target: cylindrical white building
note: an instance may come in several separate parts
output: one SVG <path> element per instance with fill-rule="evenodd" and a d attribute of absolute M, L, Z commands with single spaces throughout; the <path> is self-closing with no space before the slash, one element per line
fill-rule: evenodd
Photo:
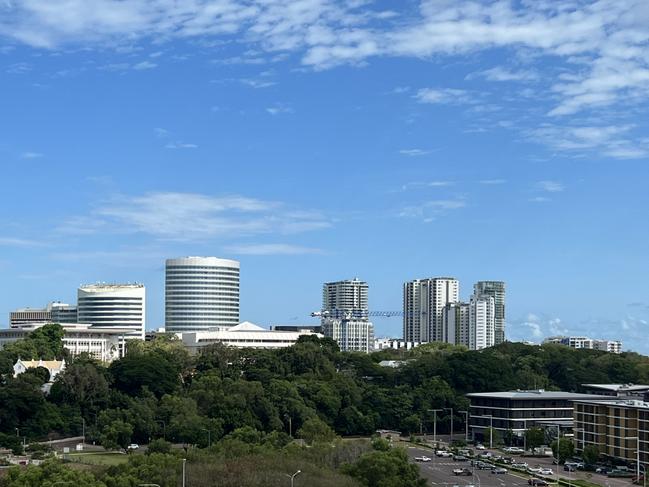
<path fill-rule="evenodd" d="M 124 337 L 144 339 L 145 325 L 145 287 L 141 284 L 100 284 L 84 285 L 78 288 L 78 297 L 77 318 L 79 323 L 88 323 L 104 327 L 126 328 L 133 331 Z"/>
<path fill-rule="evenodd" d="M 186 257 L 166 260 L 165 301 L 165 331 L 175 333 L 203 331 L 211 328 L 235 326 L 239 324 L 239 299 L 240 265 L 238 261 L 213 257 Z"/>

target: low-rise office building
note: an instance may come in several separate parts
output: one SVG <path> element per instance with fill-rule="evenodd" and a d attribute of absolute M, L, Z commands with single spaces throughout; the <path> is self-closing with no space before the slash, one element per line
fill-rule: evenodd
<path fill-rule="evenodd" d="M 576 449 L 579 453 L 588 445 L 595 445 L 601 454 L 635 464 L 638 460 L 646 468 L 649 464 L 649 402 L 635 399 L 610 399 L 605 401 L 580 400 L 574 401 L 574 438 Z"/>
<path fill-rule="evenodd" d="M 71 356 L 75 356 L 85 353 L 102 362 L 110 362 L 118 358 L 123 347 L 125 337 L 128 338 L 129 328 L 104 327 L 87 324 L 71 323 L 61 324 L 64 331 L 63 342 L 64 347 L 70 352 Z M 7 344 L 27 337 L 31 333 L 47 323 L 27 323 L 14 326 L 7 329 L 0 329 L 0 349 Z"/>
<path fill-rule="evenodd" d="M 525 431 L 532 427 L 550 427 L 571 430 L 573 426 L 573 402 L 577 400 L 605 400 L 605 396 L 541 390 L 521 390 L 502 392 L 471 393 L 466 395 L 470 401 L 469 427 L 473 437 L 484 438 L 485 431 L 491 427 L 502 435 L 509 430 L 516 436 L 522 437 Z"/>
<path fill-rule="evenodd" d="M 18 325 L 28 323 L 77 323 L 77 307 L 61 302 L 55 301 L 50 303 L 44 308 L 22 308 L 10 312 L 10 325 Z"/>
<path fill-rule="evenodd" d="M 554 343 L 564 345 L 576 349 L 589 349 L 602 351 L 619 354 L 622 352 L 622 342 L 618 340 L 594 339 L 583 336 L 555 336 L 553 337 L 549 337 L 544 340 L 544 343 Z"/>
<path fill-rule="evenodd" d="M 645 395 L 649 393 L 649 385 L 635 384 L 581 384 L 588 394 L 593 394 L 607 396 L 618 398 L 631 398 L 644 399 Z"/>
<path fill-rule="evenodd" d="M 230 327 L 216 328 L 212 330 L 179 333 L 177 334 L 191 353 L 196 353 L 203 347 L 216 343 L 221 343 L 225 345 L 241 348 L 266 348 L 273 349 L 289 347 L 295 344 L 301 336 L 308 335 L 322 337 L 322 335 L 308 330 L 294 331 L 272 331 L 258 326 L 249 322 L 244 322 L 236 326 Z"/>

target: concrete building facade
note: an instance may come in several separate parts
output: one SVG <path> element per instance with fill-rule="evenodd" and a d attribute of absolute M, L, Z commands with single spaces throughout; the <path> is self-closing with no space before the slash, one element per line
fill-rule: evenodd
<path fill-rule="evenodd" d="M 420 342 L 424 343 L 438 341 L 444 341 L 444 332 L 443 309 L 447 304 L 459 302 L 459 282 L 453 277 L 439 277 L 437 278 L 419 279 L 403 283 L 403 331 L 404 341 Z"/>
<path fill-rule="evenodd" d="M 125 338 L 133 338 L 144 339 L 146 310 L 145 286 L 141 284 L 108 284 L 100 283 L 81 286 L 78 290 L 78 304 L 77 308 L 78 320 L 82 323 L 87 323 L 107 328 L 111 327 L 129 330 Z"/>
<path fill-rule="evenodd" d="M 474 286 L 474 296 L 491 296 L 494 300 L 494 345 L 497 345 L 505 341 L 506 314 L 505 295 L 506 287 L 504 281 L 478 281 Z"/>
<path fill-rule="evenodd" d="M 165 291 L 165 331 L 176 333 L 202 331 L 217 327 L 236 326 L 239 322 L 240 288 L 240 263 L 234 260 L 211 257 L 185 257 L 166 260 Z"/>

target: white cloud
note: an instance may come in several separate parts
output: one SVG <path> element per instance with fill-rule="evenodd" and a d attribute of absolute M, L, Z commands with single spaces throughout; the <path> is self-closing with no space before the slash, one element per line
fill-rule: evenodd
<path fill-rule="evenodd" d="M 225 249 L 230 253 L 244 255 L 291 255 L 314 254 L 322 253 L 321 249 L 283 243 L 274 243 L 272 244 L 245 244 L 229 246 Z"/>
<path fill-rule="evenodd" d="M 430 153 L 432 151 L 422 149 L 414 148 L 412 149 L 401 149 L 399 152 L 400 154 L 411 157 L 416 157 L 426 155 Z"/>
<path fill-rule="evenodd" d="M 35 247 L 44 246 L 43 242 L 35 240 L 21 238 L 11 237 L 0 237 L 0 246 L 21 247 Z"/>
<path fill-rule="evenodd" d="M 544 180 L 545 181 L 540 181 L 535 184 L 536 188 L 542 191 L 553 193 L 559 192 L 563 192 L 565 188 L 562 183 L 556 181 Z"/>
<path fill-rule="evenodd" d="M 26 151 L 28 152 L 24 152 L 19 156 L 23 159 L 33 159 L 40 158 L 44 156 L 44 154 L 38 152 Z"/>
<path fill-rule="evenodd" d="M 176 142 L 171 142 L 167 143 L 164 147 L 167 149 L 194 149 L 198 148 L 198 145 L 191 143 L 185 143 L 181 141 L 174 141 Z"/>
<path fill-rule="evenodd" d="M 442 199 L 438 200 L 427 200 L 415 205 L 409 205 L 402 208 L 397 215 L 403 218 L 413 218 L 420 219 L 426 223 L 434 221 L 439 217 L 444 215 L 451 211 L 461 209 L 466 207 L 466 202 L 462 199 Z"/>
<path fill-rule="evenodd" d="M 280 103 L 278 103 L 274 105 L 274 106 L 266 108 L 266 112 L 272 115 L 287 114 L 292 113 L 295 111 L 290 107 Z"/>
<path fill-rule="evenodd" d="M 551 199 L 546 197 L 541 196 L 537 196 L 529 199 L 530 202 L 537 203 L 543 203 L 551 201 Z"/>
<path fill-rule="evenodd" d="M 292 234 L 331 227 L 331 221 L 318 212 L 292 209 L 281 203 L 239 196 L 224 196 L 218 197 L 194 193 L 155 192 L 131 197 L 121 195 L 101 204 L 88 215 L 78 217 L 70 220 L 62 226 L 61 231 L 78 234 L 109 233 L 138 233 L 151 236 L 163 240 L 186 241 L 198 241 L 264 234 Z"/>
<path fill-rule="evenodd" d="M 435 188 L 448 187 L 454 185 L 455 183 L 451 181 L 423 181 L 419 182 L 412 182 L 402 185 L 401 189 L 404 191 L 408 190 L 412 188 Z"/>
<path fill-rule="evenodd" d="M 479 183 L 485 185 L 498 185 L 505 184 L 507 180 L 503 179 L 487 179 L 483 180 L 480 180 Z"/>
<path fill-rule="evenodd" d="M 472 100 L 465 90 L 445 88 L 437 89 L 425 88 L 419 90 L 415 96 L 415 97 L 420 103 L 434 104 L 468 103 Z"/>
<path fill-rule="evenodd" d="M 144 61 L 140 62 L 133 65 L 133 69 L 138 70 L 147 70 L 152 69 L 157 67 L 157 64 L 149 61 Z"/>
<path fill-rule="evenodd" d="M 477 77 L 482 77 L 489 81 L 534 81 L 540 78 L 537 72 L 530 70 L 526 70 L 512 71 L 499 66 L 490 69 L 478 72 L 472 73 L 465 78 L 470 79 Z"/>

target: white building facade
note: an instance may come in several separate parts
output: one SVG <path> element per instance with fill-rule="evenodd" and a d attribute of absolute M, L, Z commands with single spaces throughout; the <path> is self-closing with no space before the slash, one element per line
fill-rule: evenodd
<path fill-rule="evenodd" d="M 145 287 L 141 284 L 104 284 L 82 285 L 78 290 L 78 301 L 77 312 L 79 322 L 100 326 L 106 328 L 112 327 L 129 330 L 125 338 L 133 338 L 144 339 L 146 310 Z"/>
<path fill-rule="evenodd" d="M 348 352 L 359 352 L 368 353 L 374 351 L 374 328 L 373 323 L 368 320 L 338 319 L 336 318 L 325 318 L 322 323 L 322 327 L 323 335 L 331 338 L 337 342 L 341 351 Z"/>
<path fill-rule="evenodd" d="M 494 345 L 497 345 L 505 341 L 506 310 L 505 303 L 505 293 L 506 289 L 505 282 L 501 281 L 479 281 L 474 284 L 474 295 L 479 296 L 491 296 L 494 300 L 494 324 L 495 328 L 494 339 Z"/>
<path fill-rule="evenodd" d="M 93 326 L 89 324 L 61 324 L 64 331 L 63 345 L 73 357 L 85 353 L 97 360 L 103 362 L 110 362 L 120 357 L 120 351 L 124 348 L 123 343 L 132 329 L 124 328 Z M 7 329 L 0 329 L 0 349 L 7 344 L 26 338 L 32 332 L 46 324 L 43 323 L 28 323 L 14 326 Z"/>
<path fill-rule="evenodd" d="M 165 293 L 165 331 L 175 333 L 196 332 L 216 327 L 236 326 L 239 322 L 240 284 L 240 265 L 238 261 L 213 257 L 185 257 L 166 260 Z"/>
<path fill-rule="evenodd" d="M 564 345 L 576 349 L 590 349 L 608 352 L 618 354 L 622 352 L 622 342 L 618 340 L 594 339 L 584 336 L 553 336 L 545 339 L 543 343 L 554 343 Z"/>
<path fill-rule="evenodd" d="M 203 331 L 177 333 L 190 353 L 195 354 L 199 352 L 201 348 L 212 344 L 219 343 L 229 346 L 240 348 L 261 348 L 270 349 L 285 348 L 294 345 L 302 335 L 322 337 L 322 335 L 308 330 L 292 331 L 273 331 L 265 329 L 249 322 L 244 322 L 236 326 Z"/>
<path fill-rule="evenodd" d="M 480 350 L 495 345 L 495 301 L 493 297 L 489 296 L 474 296 L 471 297 L 469 305 L 469 341 L 468 345 L 470 350 Z"/>
<path fill-rule="evenodd" d="M 406 282 L 403 287 L 403 327 L 404 341 L 420 342 L 424 343 L 438 341 L 444 341 L 444 332 L 443 309 L 447 304 L 459 302 L 459 282 L 453 277 L 439 277 L 438 278 L 420 279 Z"/>

